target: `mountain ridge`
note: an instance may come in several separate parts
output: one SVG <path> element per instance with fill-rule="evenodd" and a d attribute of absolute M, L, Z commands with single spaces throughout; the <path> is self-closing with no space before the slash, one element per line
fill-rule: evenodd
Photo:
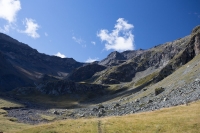
<path fill-rule="evenodd" d="M 91 84 L 102 84 L 111 85 L 115 84 L 120 85 L 121 83 L 126 89 L 127 85 L 123 85 L 125 83 L 129 83 L 128 88 L 135 86 L 137 86 L 139 81 L 144 81 L 145 77 L 147 79 L 153 75 L 157 75 L 153 79 L 150 84 L 158 82 L 174 72 L 174 71 L 194 58 L 194 56 L 199 54 L 200 48 L 199 38 L 200 36 L 200 26 L 196 26 L 193 30 L 190 35 L 187 36 L 174 41 L 165 43 L 161 45 L 154 46 L 153 48 L 145 50 L 142 49 L 130 51 L 125 51 L 120 53 L 116 51 L 112 52 L 104 59 L 99 62 L 86 64 L 75 61 L 73 58 L 65 58 L 63 59 L 55 56 L 51 56 L 39 53 L 37 50 L 33 49 L 27 45 L 19 42 L 16 40 L 4 34 L 0 34 L 0 50 L 5 57 L 6 61 L 12 65 L 16 71 L 18 71 L 22 75 L 32 81 L 32 84 L 40 82 L 41 83 L 44 81 L 40 80 L 46 76 L 43 75 L 51 76 L 47 79 L 63 80 L 63 84 L 67 80 L 74 82 L 83 82 Z M 18 87 L 17 85 L 13 90 Z M 30 86 L 34 88 L 34 85 Z M 136 75 L 140 75 L 139 77 Z"/>

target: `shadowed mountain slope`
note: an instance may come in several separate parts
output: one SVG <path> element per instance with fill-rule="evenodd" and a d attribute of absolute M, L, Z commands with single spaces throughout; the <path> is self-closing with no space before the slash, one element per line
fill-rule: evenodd
<path fill-rule="evenodd" d="M 21 43 L 14 39 L 4 34 L 0 33 L 0 51 L 5 55 L 5 59 L 9 62 L 16 68 L 20 71 L 27 75 L 30 79 L 34 79 L 40 78 L 41 75 L 46 74 L 59 77 L 63 77 L 76 68 L 82 66 L 83 64 L 76 61 L 72 58 L 62 58 L 54 56 L 51 56 L 44 54 L 39 53 L 38 51 L 32 48 L 25 44 Z"/>

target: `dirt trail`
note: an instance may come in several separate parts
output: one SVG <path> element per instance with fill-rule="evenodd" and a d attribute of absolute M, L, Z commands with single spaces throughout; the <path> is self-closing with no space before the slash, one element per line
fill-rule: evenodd
<path fill-rule="evenodd" d="M 103 133 L 102 130 L 101 126 L 101 122 L 102 121 L 98 120 L 98 133 Z"/>

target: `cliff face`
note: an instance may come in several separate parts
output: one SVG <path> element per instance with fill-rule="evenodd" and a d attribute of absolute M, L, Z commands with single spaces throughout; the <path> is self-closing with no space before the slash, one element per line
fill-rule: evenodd
<path fill-rule="evenodd" d="M 192 32 L 193 38 L 193 42 L 191 43 L 194 43 L 194 47 L 195 53 L 196 55 L 200 54 L 200 26 L 197 26 L 197 28 L 196 26 Z"/>

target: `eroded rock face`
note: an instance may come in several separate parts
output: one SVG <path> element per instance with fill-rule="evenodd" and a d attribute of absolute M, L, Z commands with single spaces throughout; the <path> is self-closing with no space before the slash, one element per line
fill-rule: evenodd
<path fill-rule="evenodd" d="M 196 55 L 200 54 L 200 34 L 197 34 L 195 37 L 195 44 L 194 48 L 195 52 Z"/>

